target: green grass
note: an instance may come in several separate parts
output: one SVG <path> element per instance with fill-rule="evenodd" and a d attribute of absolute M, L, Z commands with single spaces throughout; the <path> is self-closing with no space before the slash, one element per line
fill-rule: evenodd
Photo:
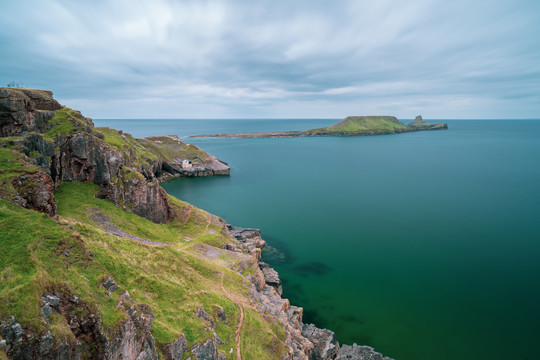
<path fill-rule="evenodd" d="M 324 128 L 308 130 L 308 132 L 358 132 L 365 131 L 384 130 L 407 129 L 406 125 L 402 123 L 394 117 L 390 116 L 351 116 L 331 126 Z"/>
<path fill-rule="evenodd" d="M 104 325 L 112 330 L 126 315 L 114 308 L 116 299 L 109 299 L 101 285 L 106 276 L 106 271 L 97 263 L 92 261 L 86 252 L 82 243 L 77 240 L 76 236 L 46 215 L 19 207 L 4 200 L 0 200 L 0 219 L 2 251 L 0 253 L 1 270 L 0 275 L 0 316 L 6 321 L 12 314 L 24 327 L 30 327 L 41 333 L 48 329 L 64 338 L 66 327 L 65 319 L 55 319 L 48 325 L 40 314 L 41 296 L 47 293 L 58 292 L 65 295 L 75 294 L 95 312 L 99 308 L 102 312 Z"/>
<path fill-rule="evenodd" d="M 249 297 L 249 289 L 244 286 L 245 278 L 228 267 L 233 259 L 213 259 L 202 256 L 192 247 L 197 242 L 220 246 L 231 240 L 221 233 L 219 225 L 207 225 L 211 215 L 177 199 L 171 198 L 171 203 L 182 220 L 178 219 L 168 224 L 156 224 L 115 207 L 110 201 L 92 198 L 97 189 L 93 183 L 65 183 L 56 193 L 59 214 L 67 221 L 73 221 L 72 226 L 82 238 L 86 246 L 95 256 L 94 260 L 107 269 L 119 286 L 128 291 L 135 302 L 150 304 L 155 315 L 153 333 L 158 347 L 164 346 L 184 334 L 190 345 L 206 340 L 211 334 L 203 329 L 209 325 L 192 314 L 202 305 L 209 314 L 219 307 L 224 308 L 229 324 L 218 322 L 216 332 L 226 344 L 218 347 L 227 357 L 234 358 L 227 350 L 235 347 L 235 329 L 240 316 L 237 305 L 226 297 L 220 286 L 220 273 L 225 273 L 224 284 L 228 291 L 244 298 Z M 277 350 L 281 353 L 285 352 L 283 330 L 271 320 L 246 307 L 246 312 L 250 314 L 249 321 L 245 323 L 242 334 L 242 347 L 249 358 L 271 359 L 274 355 L 269 349 Z M 167 242 L 172 246 L 151 246 L 137 241 L 108 234 L 100 230 L 89 217 L 93 209 L 97 209 L 108 216 L 115 225 L 132 234 L 151 240 Z M 184 241 L 185 234 L 200 235 L 188 243 Z M 207 233 L 213 226 L 216 233 L 212 234 Z"/>
<path fill-rule="evenodd" d="M 34 174 L 38 171 L 38 167 L 29 163 L 28 162 L 23 154 L 7 149 L 0 147 L 0 198 L 11 200 L 13 200 L 18 191 L 24 191 L 26 186 L 32 186 L 31 182 L 24 181 L 24 186 L 17 189 L 13 186 L 13 182 L 20 176 L 25 175 L 30 175 Z"/>
<path fill-rule="evenodd" d="M 139 143 L 152 153 L 158 156 L 160 160 L 165 161 L 179 160 L 188 159 L 192 160 L 199 158 L 204 162 L 210 160 L 209 155 L 195 145 L 188 144 L 173 138 L 166 136 L 160 136 L 158 137 L 154 137 L 138 139 Z"/>
<path fill-rule="evenodd" d="M 108 200 L 93 197 L 99 190 L 98 186 L 92 183 L 65 183 L 55 191 L 58 215 L 82 222 L 97 225 L 92 219 L 92 215 L 100 212 L 106 214 L 112 224 L 126 232 L 144 239 L 159 242 L 182 245 L 186 244 L 185 237 L 189 237 L 193 241 L 207 241 L 213 243 L 217 241 L 215 237 L 224 238 L 222 226 L 218 223 L 219 219 L 206 212 L 173 197 L 168 198 L 176 214 L 175 219 L 164 225 L 157 224 L 130 212 L 125 212 Z M 216 231 L 213 237 L 204 236 L 209 234 L 210 230 Z"/>
<path fill-rule="evenodd" d="M 123 308 L 116 308 L 121 291 L 127 290 L 135 303 L 145 303 L 150 305 L 154 314 L 153 333 L 159 350 L 184 333 L 190 347 L 211 337 L 211 331 L 204 331 L 210 324 L 193 315 L 201 305 L 216 321 L 216 332 L 226 344 L 217 347 L 229 359 L 236 359 L 235 332 L 240 315 L 237 305 L 226 296 L 220 285 L 221 273 L 225 274 L 223 285 L 234 296 L 243 300 L 245 315 L 242 331 L 242 355 L 246 358 L 269 359 L 280 357 L 287 351 L 283 329 L 276 320 L 258 313 L 249 304 L 250 290 L 245 284 L 247 279 L 230 268 L 239 259 L 225 255 L 214 258 L 207 258 L 197 250 L 194 244 L 201 243 L 218 246 L 233 240 L 224 234 L 219 219 L 178 199 L 170 198 L 177 218 L 168 224 L 156 224 L 116 207 L 110 201 L 93 198 L 99 187 L 91 183 L 64 183 L 55 194 L 60 220 L 56 221 L 38 212 L 22 208 L 0 199 L 0 244 L 2 248 L 0 255 L 0 318 L 6 320 L 13 314 L 23 326 L 33 328 L 39 333 L 49 330 L 57 340 L 75 341 L 65 319 L 57 314 L 52 316 L 48 324 L 40 314 L 41 296 L 47 293 L 75 294 L 94 312 L 100 312 L 106 332 L 113 333 L 127 317 Z M 90 218 L 97 212 L 105 214 L 114 225 L 134 235 L 150 240 L 168 242 L 170 246 L 155 246 L 106 233 Z M 101 285 L 110 273 L 122 290 L 109 297 Z M 216 311 L 219 307 L 225 310 L 227 323 L 217 321 Z M 185 235 L 191 235 L 192 241 L 184 242 Z M 235 350 L 229 355 L 230 347 Z"/>
<path fill-rule="evenodd" d="M 48 122 L 53 125 L 50 129 L 43 134 L 44 138 L 49 141 L 52 140 L 55 135 L 60 134 L 67 134 L 72 132 L 74 128 L 73 123 L 68 119 L 73 118 L 73 110 L 67 107 L 63 107 L 62 109 L 56 110 L 53 118 Z"/>

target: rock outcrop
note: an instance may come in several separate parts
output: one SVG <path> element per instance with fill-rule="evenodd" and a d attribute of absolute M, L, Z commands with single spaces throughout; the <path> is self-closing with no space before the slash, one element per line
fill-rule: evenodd
<path fill-rule="evenodd" d="M 347 359 L 356 360 L 392 360 L 374 351 L 371 347 L 355 345 L 351 346 L 347 345 L 340 346 L 336 339 L 335 333 L 327 329 L 321 329 L 312 324 L 303 324 L 303 309 L 290 304 L 289 300 L 282 298 L 281 280 L 278 273 L 267 264 L 260 261 L 260 251 L 265 245 L 265 241 L 261 237 L 259 229 L 246 229 L 227 225 L 230 232 L 238 241 L 235 251 L 250 254 L 252 260 L 240 264 L 254 264 L 258 269 L 250 277 L 252 288 L 251 294 L 253 302 L 258 310 L 262 313 L 272 315 L 280 321 L 286 332 L 286 344 L 290 350 L 284 359 L 325 360 Z"/>
<path fill-rule="evenodd" d="M 53 106 L 48 106 L 49 102 L 44 99 L 37 103 L 23 91 L 16 89 L 0 88 L 0 135 L 1 137 L 22 135 L 32 131 L 43 132 L 49 128 L 49 120 L 54 116 L 54 112 L 42 110 L 49 110 Z"/>
<path fill-rule="evenodd" d="M 83 358 L 108 359 L 158 360 L 157 352 L 151 332 L 154 315 L 147 304 L 135 304 L 129 299 L 129 295 L 123 296 L 123 302 L 117 306 L 126 308 L 126 320 L 119 326 L 118 330 L 111 334 L 103 328 L 100 315 L 93 312 L 74 295 L 68 296 L 57 294 L 45 294 L 42 298 L 43 305 L 41 309 L 42 316 L 49 322 L 49 318 L 53 313 L 64 317 L 72 333 L 73 338 L 60 341 L 54 339 L 49 331 L 43 334 L 36 333 L 31 329 L 24 328 L 12 317 L 10 323 L 4 321 L 0 323 L 0 334 L 3 338 L 0 345 L 10 359 L 52 359 L 79 360 Z"/>
<path fill-rule="evenodd" d="M 432 124 L 424 120 L 423 119 L 421 115 L 419 115 L 407 126 L 410 128 L 417 130 L 430 130 L 447 129 L 448 127 L 446 123 L 438 124 Z"/>

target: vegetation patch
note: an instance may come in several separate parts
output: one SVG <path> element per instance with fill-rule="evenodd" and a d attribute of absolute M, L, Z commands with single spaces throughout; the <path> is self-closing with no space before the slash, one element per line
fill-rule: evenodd
<path fill-rule="evenodd" d="M 75 295 L 93 311 L 101 310 L 102 315 L 111 314 L 103 317 L 103 323 L 108 328 L 114 328 L 119 320 L 124 319 L 124 314 L 113 307 L 117 299 L 109 298 L 101 284 L 107 276 L 106 270 L 90 258 L 83 245 L 74 234 L 46 215 L 19 207 L 4 200 L 0 200 L 0 219 L 2 251 L 0 253 L 0 261 L 2 268 L 0 275 L 0 313 L 4 320 L 8 320 L 9 316 L 13 316 L 25 327 L 29 327 L 40 332 L 50 330 L 60 335 L 62 339 L 66 338 L 66 320 L 62 317 L 53 317 L 48 324 L 40 312 L 41 298 L 44 294 L 59 293 L 64 296 Z"/>
<path fill-rule="evenodd" d="M 388 130 L 405 129 L 408 127 L 393 116 L 351 116 L 329 127 L 309 130 L 307 132 L 356 132 L 378 130 Z"/>

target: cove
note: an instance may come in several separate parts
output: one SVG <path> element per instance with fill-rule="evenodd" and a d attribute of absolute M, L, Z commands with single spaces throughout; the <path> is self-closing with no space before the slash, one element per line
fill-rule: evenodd
<path fill-rule="evenodd" d="M 379 136 L 275 139 L 188 139 L 231 165 L 231 177 L 177 179 L 162 185 L 169 193 L 221 217 L 234 225 L 260 228 L 269 246 L 262 257 L 279 272 L 284 285 L 284 297 L 305 309 L 304 320 L 335 331 L 340 343 L 366 344 L 395 359 L 420 359 L 535 358 L 539 332 L 540 268 L 539 259 L 540 169 L 540 121 L 450 121 L 448 131 Z M 161 121 L 161 128 L 155 130 L 152 121 L 129 121 L 133 126 L 108 121 L 105 126 L 123 128 L 137 136 L 150 136 L 155 131 L 177 134 L 181 136 L 209 132 L 271 131 L 324 126 L 324 120 L 281 121 L 262 120 L 208 120 L 204 121 Z"/>

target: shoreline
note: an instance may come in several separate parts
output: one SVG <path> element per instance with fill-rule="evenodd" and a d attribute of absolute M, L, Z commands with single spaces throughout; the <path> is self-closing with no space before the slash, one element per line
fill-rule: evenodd
<path fill-rule="evenodd" d="M 288 334 L 286 344 L 293 350 L 292 359 L 308 359 L 307 354 L 311 354 L 309 359 L 340 360 L 350 359 L 355 360 L 371 359 L 376 360 L 394 360 L 383 355 L 370 346 L 354 344 L 350 345 L 344 344 L 340 345 L 333 330 L 319 328 L 314 324 L 303 323 L 303 308 L 290 304 L 289 300 L 283 297 L 282 283 L 276 270 L 261 260 L 261 252 L 267 243 L 262 239 L 260 229 L 236 227 L 228 224 L 226 226 L 230 235 L 237 239 L 238 245 L 234 247 L 227 245 L 226 250 L 248 253 L 252 256 L 252 260 L 243 263 L 235 270 L 242 275 L 243 271 L 248 269 L 255 270 L 252 274 L 244 276 L 251 282 L 251 299 L 262 313 L 268 313 L 277 317 L 281 322 L 285 330 Z"/>

